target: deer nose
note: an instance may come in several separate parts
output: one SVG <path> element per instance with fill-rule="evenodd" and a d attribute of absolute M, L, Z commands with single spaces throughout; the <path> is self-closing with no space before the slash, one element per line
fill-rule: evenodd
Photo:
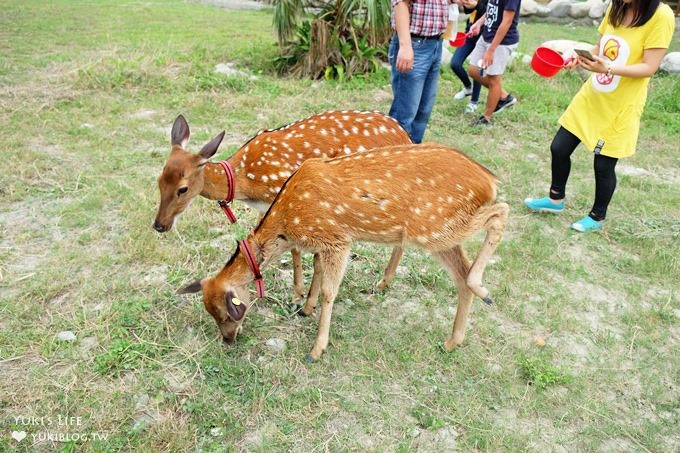
<path fill-rule="evenodd" d="M 156 231 L 161 233 L 166 231 L 167 230 L 165 226 L 161 224 L 157 221 L 155 221 L 153 225 L 153 227 Z"/>
<path fill-rule="evenodd" d="M 233 344 L 235 339 L 232 337 L 223 336 L 223 342 L 226 344 Z"/>

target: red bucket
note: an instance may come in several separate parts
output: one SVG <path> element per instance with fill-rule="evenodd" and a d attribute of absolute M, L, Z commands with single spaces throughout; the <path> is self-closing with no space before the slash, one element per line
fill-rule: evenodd
<path fill-rule="evenodd" d="M 539 75 L 545 77 L 553 77 L 565 66 L 566 62 L 561 55 L 561 54 L 547 47 L 540 47 L 536 49 L 531 61 L 531 68 Z"/>
<path fill-rule="evenodd" d="M 452 47 L 460 47 L 464 45 L 467 37 L 467 34 L 462 32 L 458 32 L 456 35 L 454 40 L 450 40 L 449 43 Z"/>

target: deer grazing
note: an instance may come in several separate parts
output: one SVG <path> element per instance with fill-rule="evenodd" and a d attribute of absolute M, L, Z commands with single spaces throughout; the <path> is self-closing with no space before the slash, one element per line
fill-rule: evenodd
<path fill-rule="evenodd" d="M 205 278 L 182 289 L 179 293 L 203 292 L 204 305 L 215 320 L 225 341 L 234 342 L 249 305 L 238 297 L 249 283 L 256 280 L 260 297 L 262 283 L 259 267 L 265 267 L 283 253 L 291 249 L 308 250 L 314 252 L 314 274 L 320 276 L 317 285 L 313 284 L 303 310 L 308 315 L 314 311 L 320 290 L 322 302 L 317 339 L 306 360 L 317 361 L 327 346 L 333 303 L 345 271 L 352 241 L 366 241 L 403 247 L 411 244 L 431 253 L 449 272 L 458 290 L 458 306 L 451 336 L 444 343 L 449 352 L 464 341 L 466 323 L 473 296 L 477 295 L 487 303 L 493 303 L 488 290 L 482 286 L 482 277 L 486 265 L 502 238 L 509 211 L 507 203 L 496 203 L 497 181 L 494 175 L 459 151 L 439 145 L 424 144 L 386 147 L 333 159 L 307 161 L 287 182 L 265 216 L 215 278 Z M 485 240 L 472 265 L 461 245 L 478 230 L 486 230 Z"/>
<path fill-rule="evenodd" d="M 216 152 L 224 136 L 224 132 L 216 136 L 196 154 L 188 153 L 186 149 L 191 130 L 182 114 L 175 120 L 171 133 L 172 151 L 158 179 L 161 198 L 159 207 L 153 227 L 157 232 L 167 232 L 172 228 L 178 215 L 186 209 L 197 195 L 218 201 L 233 224 L 235 217 L 228 206 L 232 200 L 240 200 L 264 214 L 289 176 L 297 170 L 304 161 L 311 158 L 332 158 L 383 146 L 407 144 L 411 143 L 409 136 L 396 120 L 379 112 L 331 111 L 312 116 L 277 129 L 261 130 L 226 161 L 214 163 L 208 161 Z M 294 282 L 294 300 L 302 298 L 305 291 L 300 254 L 296 249 L 292 249 Z M 402 254 L 402 248 L 395 248 L 383 278 L 377 287 L 383 289 L 390 284 Z"/>

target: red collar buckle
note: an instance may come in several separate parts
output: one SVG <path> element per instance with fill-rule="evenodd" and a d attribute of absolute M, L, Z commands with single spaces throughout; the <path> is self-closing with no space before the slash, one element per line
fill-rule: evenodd
<path fill-rule="evenodd" d="M 242 240 L 238 242 L 239 246 L 253 275 L 255 279 L 257 294 L 258 298 L 264 298 L 266 294 L 264 281 L 257 262 L 255 255 L 247 241 L 248 240 Z"/>
<path fill-rule="evenodd" d="M 221 161 L 217 163 L 221 165 L 224 170 L 228 180 L 228 193 L 226 198 L 217 202 L 229 220 L 233 225 L 237 220 L 236 216 L 230 206 L 230 205 L 234 198 L 234 191 L 235 193 L 234 184 L 234 173 L 232 168 L 228 161 Z"/>

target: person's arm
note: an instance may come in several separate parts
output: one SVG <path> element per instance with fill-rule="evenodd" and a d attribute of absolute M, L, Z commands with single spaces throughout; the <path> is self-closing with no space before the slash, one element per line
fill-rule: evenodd
<path fill-rule="evenodd" d="M 480 33 L 481 29 L 486 19 L 486 13 L 484 13 L 470 28 L 469 32 L 471 36 L 476 36 Z"/>
<path fill-rule="evenodd" d="M 493 56 L 495 51 L 502 41 L 511 26 L 516 13 L 514 10 L 504 10 L 502 20 L 490 45 L 483 57 L 483 63 L 484 67 L 489 67 L 493 62 Z"/>
<path fill-rule="evenodd" d="M 414 57 L 410 33 L 410 23 L 409 0 L 403 0 L 396 4 L 394 8 L 395 12 L 395 22 L 396 30 L 399 42 L 399 50 L 397 55 L 396 66 L 397 70 L 403 73 L 407 73 L 412 69 L 414 61 Z"/>
<path fill-rule="evenodd" d="M 610 68 L 610 74 L 624 77 L 639 78 L 651 77 L 658 69 L 667 50 L 663 48 L 655 48 L 653 49 L 645 49 L 643 55 L 642 62 L 636 64 L 617 67 L 611 66 L 609 62 L 598 55 L 593 55 L 596 60 L 592 61 L 581 58 L 580 65 L 591 72 L 602 73 L 607 73 L 608 68 Z"/>

